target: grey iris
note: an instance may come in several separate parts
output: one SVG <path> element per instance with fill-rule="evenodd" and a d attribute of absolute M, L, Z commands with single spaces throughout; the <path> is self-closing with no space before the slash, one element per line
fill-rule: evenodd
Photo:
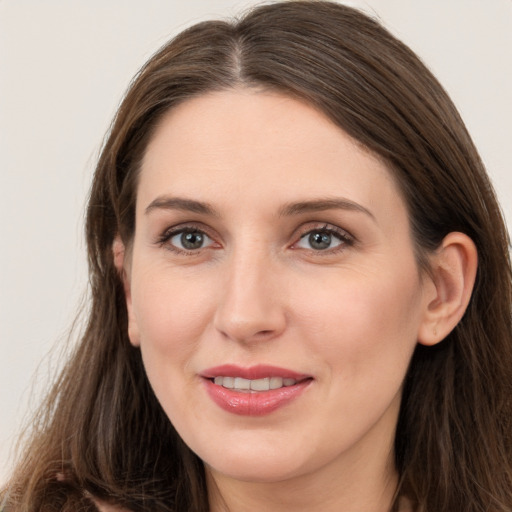
<path fill-rule="evenodd" d="M 309 235 L 309 241 L 310 245 L 313 249 L 322 250 L 326 249 L 330 247 L 332 238 L 330 234 L 326 233 L 314 232 Z"/>
<path fill-rule="evenodd" d="M 181 234 L 181 242 L 182 246 L 186 249 L 197 249 L 202 247 L 204 240 L 204 238 L 202 234 L 198 232 L 186 232 Z"/>

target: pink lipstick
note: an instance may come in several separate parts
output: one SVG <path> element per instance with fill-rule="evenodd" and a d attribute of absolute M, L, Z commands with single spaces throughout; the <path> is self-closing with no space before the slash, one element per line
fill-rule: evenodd
<path fill-rule="evenodd" d="M 252 416 L 261 416 L 272 412 L 284 406 L 300 396 L 312 381 L 312 377 L 285 369 L 266 365 L 261 365 L 244 368 L 234 365 L 223 365 L 205 370 L 202 375 L 208 394 L 217 405 L 228 412 L 241 415 Z"/>

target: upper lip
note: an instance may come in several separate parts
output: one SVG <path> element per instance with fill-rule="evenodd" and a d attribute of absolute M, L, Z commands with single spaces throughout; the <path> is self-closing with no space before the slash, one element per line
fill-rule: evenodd
<path fill-rule="evenodd" d="M 225 364 L 206 369 L 199 374 L 204 378 L 211 379 L 219 376 L 230 377 L 239 377 L 250 380 L 254 380 L 269 377 L 278 377 L 296 379 L 294 380 L 300 381 L 311 377 L 310 375 L 299 373 L 291 370 L 270 365 L 257 365 L 249 367 L 243 367 L 232 364 Z"/>

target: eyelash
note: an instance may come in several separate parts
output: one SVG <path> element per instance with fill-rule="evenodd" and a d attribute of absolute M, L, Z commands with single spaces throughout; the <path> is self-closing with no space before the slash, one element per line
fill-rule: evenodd
<path fill-rule="evenodd" d="M 207 230 L 202 227 L 199 227 L 192 224 L 192 225 L 179 226 L 168 229 L 159 236 L 157 240 L 157 245 L 164 247 L 164 246 L 169 250 L 177 254 L 194 256 L 200 253 L 201 251 L 207 247 L 201 247 L 195 250 L 190 250 L 182 249 L 173 244 L 169 243 L 172 238 L 179 235 L 196 233 L 205 236 L 214 243 L 214 238 L 208 234 Z"/>
<path fill-rule="evenodd" d="M 209 235 L 208 231 L 201 227 L 193 225 L 178 226 L 168 229 L 161 234 L 157 239 L 156 244 L 162 247 L 166 246 L 167 249 L 177 254 L 194 256 L 202 252 L 203 249 L 215 244 L 214 237 Z M 303 228 L 298 238 L 290 247 L 293 251 L 301 248 L 296 247 L 302 240 L 313 233 L 326 234 L 334 237 L 339 240 L 339 244 L 332 248 L 318 249 L 316 250 L 312 248 L 305 249 L 317 255 L 332 255 L 344 250 L 348 247 L 353 246 L 355 242 L 355 238 L 345 230 L 333 225 L 323 223 L 316 226 L 309 225 Z M 188 250 L 180 248 L 173 244 L 169 243 L 173 237 L 188 233 L 196 233 L 206 237 L 213 243 L 209 245 L 200 247 L 194 250 Z"/>
<path fill-rule="evenodd" d="M 355 242 L 355 238 L 346 231 L 336 226 L 324 223 L 323 223 L 313 227 L 308 226 L 302 231 L 298 240 L 292 244 L 291 248 L 296 250 L 296 246 L 304 239 L 314 233 L 325 234 L 332 236 L 339 240 L 339 244 L 332 248 L 318 249 L 316 250 L 311 248 L 310 251 L 316 255 L 323 256 L 332 255 L 347 249 L 349 247 L 353 246 Z"/>

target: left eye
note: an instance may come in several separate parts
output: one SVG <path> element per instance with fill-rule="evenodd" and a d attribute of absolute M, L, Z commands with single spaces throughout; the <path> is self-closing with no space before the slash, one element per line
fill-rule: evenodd
<path fill-rule="evenodd" d="M 347 241 L 342 235 L 326 229 L 320 229 L 318 230 L 314 230 L 307 233 L 302 236 L 297 244 L 297 247 L 318 251 L 321 251 L 335 248 L 341 245 Z"/>
<path fill-rule="evenodd" d="M 175 247 L 182 250 L 191 251 L 200 249 L 209 246 L 214 242 L 203 232 L 198 230 L 194 230 L 192 231 L 183 231 L 175 234 L 169 238 L 170 243 Z"/>

